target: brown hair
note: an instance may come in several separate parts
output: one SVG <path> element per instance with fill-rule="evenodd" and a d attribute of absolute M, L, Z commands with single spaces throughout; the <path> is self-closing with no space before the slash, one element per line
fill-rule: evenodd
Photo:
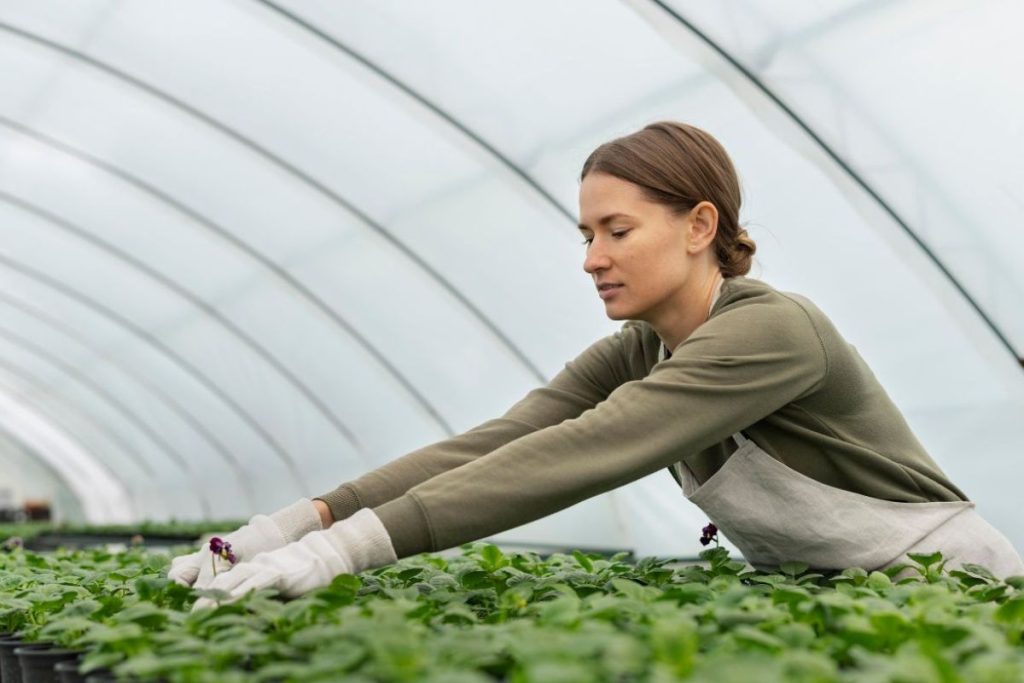
<path fill-rule="evenodd" d="M 585 161 L 580 177 L 581 182 L 590 172 L 603 172 L 639 186 L 648 200 L 665 205 L 678 214 L 687 212 L 701 201 L 710 201 L 720 213 L 713 246 L 723 276 L 727 278 L 749 273 L 756 246 L 738 220 L 741 198 L 739 183 L 733 164 L 721 144 L 710 134 L 691 125 L 669 121 L 659 121 L 648 125 L 635 133 L 612 140 L 597 147 Z"/>

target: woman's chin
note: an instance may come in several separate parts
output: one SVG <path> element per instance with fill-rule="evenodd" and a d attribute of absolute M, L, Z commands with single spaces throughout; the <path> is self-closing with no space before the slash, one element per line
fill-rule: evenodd
<path fill-rule="evenodd" d="M 632 319 L 627 309 L 613 305 L 606 305 L 606 315 L 611 320 L 627 320 Z"/>

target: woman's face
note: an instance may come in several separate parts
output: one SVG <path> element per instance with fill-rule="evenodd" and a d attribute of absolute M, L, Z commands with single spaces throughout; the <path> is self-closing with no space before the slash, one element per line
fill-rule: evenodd
<path fill-rule="evenodd" d="M 603 300 L 608 318 L 615 320 L 643 320 L 655 325 L 660 321 L 670 320 L 691 301 L 696 284 L 692 282 L 696 259 L 708 257 L 710 250 L 702 248 L 713 239 L 714 229 L 708 237 L 699 230 L 710 212 L 717 227 L 717 210 L 709 202 L 702 202 L 685 215 L 674 215 L 667 206 L 647 200 L 637 185 L 605 173 L 592 172 L 583 179 L 580 189 L 580 233 L 587 241 L 584 269 L 592 278 L 596 287 L 608 284 L 619 285 L 607 292 L 596 292 Z"/>

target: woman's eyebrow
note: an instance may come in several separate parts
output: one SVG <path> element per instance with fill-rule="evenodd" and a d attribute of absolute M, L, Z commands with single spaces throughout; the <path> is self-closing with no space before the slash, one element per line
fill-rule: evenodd
<path fill-rule="evenodd" d="M 612 213 L 601 218 L 598 222 L 599 225 L 604 226 L 616 218 L 633 218 L 633 216 L 621 213 Z M 578 229 L 582 230 L 586 229 L 590 229 L 587 225 L 582 222 L 578 224 Z"/>

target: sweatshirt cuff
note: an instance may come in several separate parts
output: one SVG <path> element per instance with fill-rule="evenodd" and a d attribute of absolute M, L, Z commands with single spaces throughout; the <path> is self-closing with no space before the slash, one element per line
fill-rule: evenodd
<path fill-rule="evenodd" d="M 292 504 L 268 516 L 277 524 L 286 543 L 298 540 L 311 531 L 321 530 L 323 527 L 319 513 L 310 499 L 302 498 Z"/>
<path fill-rule="evenodd" d="M 336 523 L 323 532 L 325 538 L 334 549 L 337 556 L 347 560 L 348 572 L 354 574 L 396 562 L 397 557 L 386 529 L 373 511 L 368 508 L 364 508 L 347 519 Z"/>
<path fill-rule="evenodd" d="M 355 491 L 350 484 L 344 484 L 329 492 L 313 498 L 313 500 L 319 500 L 325 503 L 328 507 L 335 522 L 343 520 L 351 516 L 363 507 Z"/>
<path fill-rule="evenodd" d="M 432 552 L 436 550 L 425 513 L 413 495 L 406 494 L 372 509 L 387 531 L 398 559 L 426 552 Z"/>

